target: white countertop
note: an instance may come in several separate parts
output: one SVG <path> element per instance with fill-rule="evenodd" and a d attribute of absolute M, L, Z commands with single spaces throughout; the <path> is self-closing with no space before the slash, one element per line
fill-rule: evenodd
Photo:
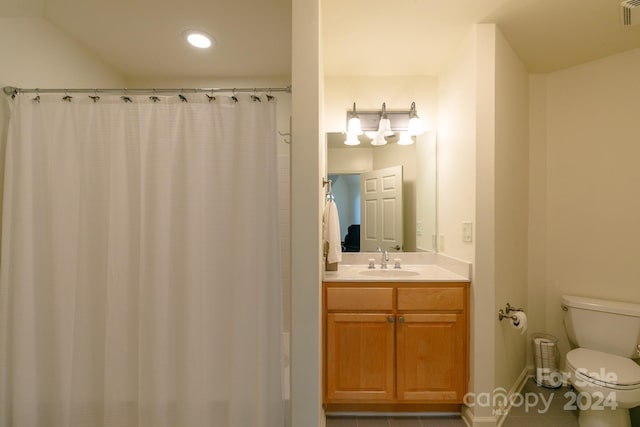
<path fill-rule="evenodd" d="M 438 254 L 426 254 L 422 257 L 412 254 L 394 253 L 390 258 L 387 269 L 380 269 L 379 260 L 380 254 L 360 254 L 353 257 L 343 253 L 343 262 L 338 264 L 338 271 L 324 271 L 323 280 L 327 282 L 352 281 L 362 282 L 371 281 L 422 282 L 469 282 L 471 269 L 469 263 Z M 368 258 L 375 258 L 375 269 L 368 269 Z M 401 269 L 394 269 L 394 258 L 399 258 L 401 262 Z M 408 264 L 404 263 L 405 259 Z"/>
<path fill-rule="evenodd" d="M 350 265 L 340 264 L 337 271 L 325 271 L 323 280 L 327 282 L 345 281 L 391 281 L 414 282 L 456 282 L 467 281 L 470 279 L 452 272 L 440 266 L 431 264 L 421 265 L 408 265 L 404 266 L 399 270 L 394 270 L 393 263 L 387 270 L 380 270 L 379 265 L 373 270 L 369 270 L 366 265 Z M 409 273 L 418 273 L 414 275 L 405 275 Z"/>

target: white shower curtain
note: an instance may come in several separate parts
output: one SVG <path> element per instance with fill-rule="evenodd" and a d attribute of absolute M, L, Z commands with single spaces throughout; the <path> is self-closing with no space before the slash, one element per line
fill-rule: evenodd
<path fill-rule="evenodd" d="M 13 100 L 6 151 L 0 275 L 0 427 L 279 427 L 284 423 L 281 381 L 281 311 L 276 166 L 276 101 L 255 102 L 239 94 L 236 101 L 222 95 L 212 102 L 203 94 L 186 95 L 188 103 L 175 96 L 129 96 L 131 103 L 118 96 L 103 96 L 95 102 L 85 93 L 63 101 L 63 95 L 19 95 Z"/>

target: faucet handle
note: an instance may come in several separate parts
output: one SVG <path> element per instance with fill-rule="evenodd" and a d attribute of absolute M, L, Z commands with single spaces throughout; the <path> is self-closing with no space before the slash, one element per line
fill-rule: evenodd
<path fill-rule="evenodd" d="M 370 269 L 374 269 L 375 267 L 375 260 L 373 258 L 369 258 L 368 261 L 368 268 Z"/>
<path fill-rule="evenodd" d="M 395 258 L 394 261 L 394 268 L 397 269 L 401 269 L 401 259 L 399 258 Z"/>

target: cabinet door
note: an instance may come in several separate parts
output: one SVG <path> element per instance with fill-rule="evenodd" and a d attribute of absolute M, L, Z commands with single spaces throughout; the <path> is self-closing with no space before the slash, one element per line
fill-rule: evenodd
<path fill-rule="evenodd" d="M 397 335 L 397 400 L 412 401 L 418 400 L 445 403 L 461 403 L 464 396 L 466 372 L 464 363 L 465 343 L 464 317 L 460 314 L 398 314 Z"/>
<path fill-rule="evenodd" d="M 328 313 L 327 318 L 326 378 L 327 396 L 328 401 L 381 401 L 393 399 L 394 383 L 394 318 L 391 314 L 373 313 Z"/>

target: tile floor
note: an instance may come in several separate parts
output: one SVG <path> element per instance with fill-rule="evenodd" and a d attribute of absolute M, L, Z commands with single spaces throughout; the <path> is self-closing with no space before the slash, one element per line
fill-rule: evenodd
<path fill-rule="evenodd" d="M 523 402 L 529 399 L 530 405 L 523 404 L 515 405 L 511 409 L 501 427 L 578 427 L 578 411 L 569 408 L 575 404 L 571 397 L 569 388 L 551 389 L 537 386 L 533 378 L 530 378 L 525 385 L 520 393 L 523 397 Z M 340 417 L 329 417 L 327 419 L 327 427 L 466 427 L 465 423 L 459 416 L 437 417 Z M 640 406 L 631 410 L 631 427 L 640 427 Z M 535 394 L 539 399 L 535 405 Z"/>
<path fill-rule="evenodd" d="M 533 378 L 530 378 L 520 392 L 526 402 L 527 398 L 532 403 L 536 403 L 536 399 L 539 397 L 538 403 L 529 405 L 522 404 L 512 407 L 502 427 L 527 427 L 531 426 L 540 427 L 578 427 L 578 409 L 571 409 L 575 403 L 572 397 L 573 393 L 568 387 L 564 387 L 557 389 L 550 389 L 543 387 L 538 387 Z"/>
<path fill-rule="evenodd" d="M 533 379 L 529 379 L 521 392 L 522 398 L 529 399 L 530 405 L 520 404 L 511 409 L 501 427 L 578 427 L 578 415 L 577 410 L 564 409 L 566 405 L 571 403 L 570 396 L 565 396 L 569 388 L 551 389 L 537 386 Z M 460 417 L 426 417 L 382 417 L 378 418 L 362 417 L 327 417 L 327 427 L 465 427 L 466 425 Z M 534 395 L 540 399 L 536 405 Z M 547 404 L 542 403 L 542 396 Z"/>

